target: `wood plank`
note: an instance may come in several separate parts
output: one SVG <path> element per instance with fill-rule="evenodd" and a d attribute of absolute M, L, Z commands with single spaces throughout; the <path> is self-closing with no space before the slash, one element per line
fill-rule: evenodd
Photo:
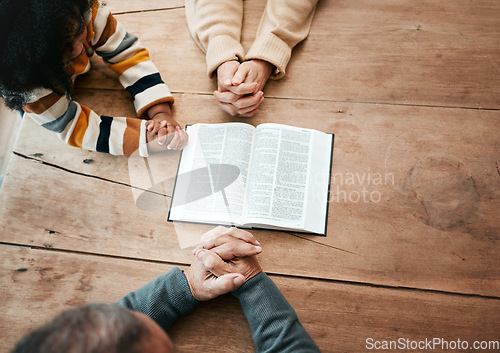
<path fill-rule="evenodd" d="M 137 12 L 161 10 L 179 8 L 184 7 L 185 1 L 183 0 L 143 0 L 139 1 L 131 0 L 106 0 L 106 3 L 109 7 L 113 14 L 117 14 L 131 12 Z"/>
<path fill-rule="evenodd" d="M 4 174 L 6 170 L 9 159 L 20 128 L 21 122 L 19 114 L 9 110 L 5 105 L 2 99 L 0 99 L 0 175 Z"/>
<path fill-rule="evenodd" d="M 357 102 L 369 102 L 499 109 L 500 103 L 500 3 L 484 0 L 474 2 L 449 0 L 438 2 L 428 0 L 419 2 L 387 0 L 374 2 L 369 0 L 343 1 L 324 0 L 318 7 L 308 39 L 295 49 L 285 80 L 267 84 L 265 91 L 267 97 L 285 97 Z M 212 93 L 216 87 L 215 81 L 206 77 L 204 56 L 191 39 L 186 23 L 184 9 L 128 14 L 117 16 L 129 31 L 137 35 L 150 51 L 152 57 L 172 91 Z M 245 16 L 242 41 L 245 48 L 251 46 L 265 2 L 261 0 L 245 1 Z M 78 84 L 86 87 L 119 87 L 115 78 L 96 61 L 97 69 Z"/>
<path fill-rule="evenodd" d="M 466 341 L 498 339 L 500 306 L 498 300 L 404 290 L 397 290 L 322 281 L 271 276 L 296 311 L 303 325 L 323 352 L 351 352 L 364 350 L 367 338 L 371 337 L 377 340 L 396 340 L 401 337 L 416 340 L 437 337 L 450 341 L 459 338 Z M 120 259 L 0 246 L 0 289 L 3 300 L 0 328 L 3 333 L 4 341 L 0 352 L 7 352 L 22 335 L 65 309 L 91 302 L 104 302 L 115 301 L 128 292 L 136 289 L 163 273 L 173 266 Z M 178 352 L 200 352 L 210 350 L 233 352 L 249 352 L 254 350 L 248 326 L 236 298 L 225 296 L 203 304 L 190 315 L 179 321 L 170 332 Z M 231 326 L 230 333 L 220 329 Z"/>
<path fill-rule="evenodd" d="M 256 236 L 267 245 L 262 261 L 267 271 L 305 276 L 498 296 L 500 287 L 498 263 L 500 250 L 494 245 L 500 233 L 497 212 L 500 203 L 499 150 L 498 134 L 500 121 L 498 112 L 472 110 L 284 100 L 271 99 L 264 103 L 262 114 L 250 121 L 257 124 L 270 121 L 308 127 L 336 133 L 328 231 L 327 237 L 303 236 L 267 231 L 255 231 Z M 198 225 L 181 232 L 178 225 L 164 222 L 166 212 L 148 213 L 135 207 L 132 188 L 91 178 L 95 176 L 130 184 L 128 158 L 81 151 L 65 146 L 47 132 L 25 121 L 22 139 L 16 147 L 16 152 L 26 156 L 42 155 L 38 160 L 87 175 L 81 176 L 18 158 L 6 178 L 1 213 L 0 230 L 3 240 L 20 244 L 50 245 L 59 248 L 171 261 L 185 262 L 189 253 L 178 248 L 188 246 L 204 231 Z M 178 119 L 187 123 L 229 121 L 215 106 L 210 106 L 211 96 L 176 95 Z M 88 99 L 97 102 L 99 112 L 106 107 L 113 113 L 128 110 L 118 92 L 94 92 Z M 175 168 L 171 167 L 164 178 L 175 175 Z M 51 236 L 45 229 L 56 230 L 59 235 Z M 102 105 L 95 100 L 94 94 L 100 96 Z M 84 159 L 93 159 L 93 164 L 84 163 Z M 67 207 L 79 200 L 74 209 Z M 175 235 L 182 234 L 180 244 Z M 93 240 L 87 242 L 80 234 Z M 160 202 L 170 202 L 161 197 Z"/>

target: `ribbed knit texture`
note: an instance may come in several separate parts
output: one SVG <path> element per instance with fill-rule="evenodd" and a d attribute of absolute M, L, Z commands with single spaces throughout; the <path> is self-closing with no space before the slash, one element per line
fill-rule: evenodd
<path fill-rule="evenodd" d="M 241 30 L 243 15 L 243 1 L 226 0 L 208 1 L 186 0 L 185 4 L 187 23 L 193 39 L 206 55 L 207 74 L 211 76 L 220 64 L 232 60 L 244 61 L 244 49 L 240 43 L 241 37 Z"/>
<path fill-rule="evenodd" d="M 229 36 L 225 35 L 221 35 L 212 39 L 209 43 L 207 50 L 206 57 L 207 73 L 210 77 L 215 70 L 223 63 L 232 60 L 241 61 L 244 59 L 244 50 L 241 44 L 233 38 Z"/>
<path fill-rule="evenodd" d="M 255 59 L 264 60 L 274 65 L 276 69 L 272 76 L 273 79 L 280 79 L 285 75 L 287 66 L 291 58 L 292 50 L 287 43 L 273 33 L 268 33 L 257 37 L 246 56 L 246 60 Z"/>
<path fill-rule="evenodd" d="M 253 339 L 257 347 L 256 352 L 274 352 L 278 353 L 295 352 L 320 352 L 317 347 L 300 323 L 295 312 L 270 278 L 263 272 L 248 281 L 233 294 L 239 299 L 246 317 L 249 323 Z M 146 314 L 160 325 L 164 330 L 168 330 L 181 316 L 189 314 L 199 303 L 192 295 L 186 277 L 180 269 L 174 268 L 166 274 L 162 275 L 139 289 L 126 295 L 119 300 L 117 305 Z"/>
<path fill-rule="evenodd" d="M 137 117 L 117 117 L 101 116 L 86 106 L 44 88 L 32 90 L 32 100 L 22 108 L 30 118 L 40 125 L 56 133 L 60 139 L 70 146 L 117 155 L 130 155 L 137 151 L 142 156 L 147 156 L 145 120 L 137 119 L 144 116 L 149 108 L 160 103 L 173 102 L 173 98 L 168 88 L 163 82 L 157 69 L 150 59 L 148 51 L 143 47 L 138 38 L 131 34 L 112 16 L 107 7 L 98 2 L 87 16 L 87 36 L 84 43 L 85 51 L 71 63 L 75 76 L 88 72 L 90 68 L 90 57 L 95 53 L 103 58 L 110 69 L 116 73 L 120 82 L 131 95 L 137 112 Z"/>
<path fill-rule="evenodd" d="M 119 300 L 118 305 L 136 311 L 144 313 L 158 323 L 164 330 L 168 330 L 180 317 L 186 315 L 192 311 L 199 303 L 192 295 L 186 277 L 179 268 L 175 268 L 167 273 L 159 277 L 137 290 L 128 294 Z"/>
<path fill-rule="evenodd" d="M 294 310 L 290 305 L 271 279 L 265 273 L 261 273 L 248 281 L 241 287 L 233 293 L 239 300 L 250 326 L 252 333 L 252 337 L 256 345 L 256 352 L 268 353 L 273 352 L 280 353 L 295 352 L 293 353 L 308 352 L 320 352 L 316 345 L 300 323 Z"/>
<path fill-rule="evenodd" d="M 318 0 L 268 0 L 259 24 L 254 42 L 246 55 L 242 52 L 243 48 L 239 44 L 241 36 L 241 27 L 243 19 L 243 0 L 186 0 L 186 15 L 189 28 L 195 43 L 206 53 L 207 71 L 210 76 L 221 63 L 239 57 L 240 61 L 252 59 L 258 59 L 267 61 L 273 64 L 278 69 L 273 73 L 272 78 L 277 79 L 283 77 L 291 57 L 292 49 L 308 35 Z M 221 41 L 220 36 L 230 37 L 231 41 L 226 38 Z"/>

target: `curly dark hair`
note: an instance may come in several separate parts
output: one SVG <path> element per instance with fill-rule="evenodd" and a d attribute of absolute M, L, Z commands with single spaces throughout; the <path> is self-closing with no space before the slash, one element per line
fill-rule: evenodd
<path fill-rule="evenodd" d="M 12 109 L 20 109 L 29 100 L 29 92 L 36 88 L 49 88 L 61 95 L 70 95 L 72 73 L 71 66 L 65 64 L 67 54 L 71 49 L 78 34 L 84 30 L 84 16 L 98 0 L 0 0 L 0 96 L 5 99 L 6 105 Z"/>

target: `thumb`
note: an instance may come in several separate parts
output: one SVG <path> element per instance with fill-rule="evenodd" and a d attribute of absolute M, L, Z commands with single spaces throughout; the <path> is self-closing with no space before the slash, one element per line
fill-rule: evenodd
<path fill-rule="evenodd" d="M 246 78 L 248 75 L 250 68 L 248 65 L 240 65 L 238 69 L 234 75 L 232 81 L 232 85 L 239 85 L 244 82 Z"/>
<path fill-rule="evenodd" d="M 236 273 L 229 273 L 214 279 L 210 284 L 209 288 L 211 292 L 218 296 L 228 293 L 237 289 L 242 286 L 245 281 L 245 277 L 243 275 Z"/>
<path fill-rule="evenodd" d="M 239 66 L 237 65 L 232 65 L 229 63 L 225 63 L 227 64 L 223 66 L 223 68 L 219 74 L 218 80 L 220 85 L 224 87 L 228 87 L 232 85 L 232 80 L 234 75 L 237 71 Z"/>

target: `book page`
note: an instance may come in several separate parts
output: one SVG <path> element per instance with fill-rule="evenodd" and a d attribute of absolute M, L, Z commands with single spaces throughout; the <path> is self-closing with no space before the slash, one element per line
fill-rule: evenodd
<path fill-rule="evenodd" d="M 255 141 L 252 160 L 252 168 L 250 172 L 250 181 L 247 192 L 245 222 L 252 223 L 267 223 L 278 226 L 284 226 L 294 228 L 301 228 L 305 226 L 304 217 L 305 204 L 307 189 L 307 173 L 310 157 L 311 131 L 303 129 L 294 128 L 276 124 L 262 124 L 257 127 L 255 134 Z"/>
<path fill-rule="evenodd" d="M 284 229 L 296 229 L 323 234 L 325 228 L 331 154 L 331 135 L 313 130 L 275 124 L 261 124 L 256 129 L 249 181 L 247 188 L 247 193 L 244 223 L 254 226 L 267 224 Z"/>
<path fill-rule="evenodd" d="M 223 124 L 196 124 L 187 127 L 189 142 L 182 152 L 170 213 L 169 220 L 179 220 L 195 222 L 202 222 L 232 224 L 236 225 L 241 224 L 243 211 L 244 197 L 248 174 L 250 156 L 255 128 L 249 124 L 239 123 L 227 123 Z"/>

